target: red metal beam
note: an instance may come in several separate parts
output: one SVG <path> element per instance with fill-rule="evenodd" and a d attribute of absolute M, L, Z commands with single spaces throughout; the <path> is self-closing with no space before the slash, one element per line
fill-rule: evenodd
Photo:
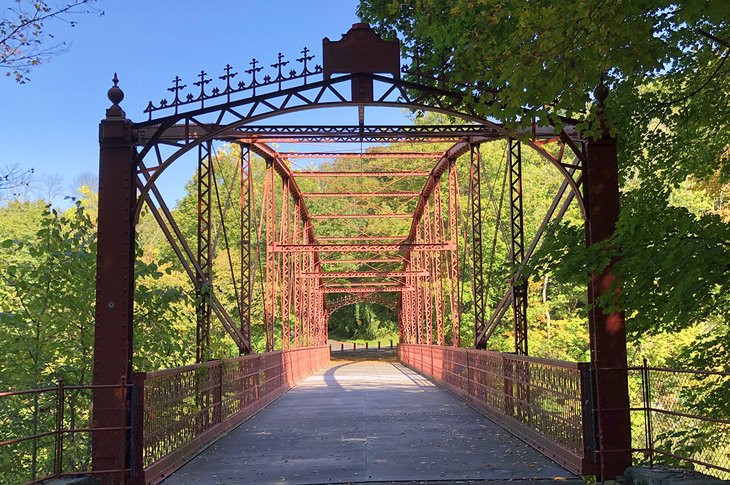
<path fill-rule="evenodd" d="M 276 243 L 272 245 L 274 252 L 332 252 L 370 252 L 421 251 L 434 251 L 447 250 L 451 249 L 450 243 L 426 243 L 394 244 L 343 244 L 339 245 L 333 244 L 280 244 Z"/>
<path fill-rule="evenodd" d="M 347 159 L 358 159 L 362 158 L 377 159 L 404 158 L 412 159 L 435 158 L 441 156 L 442 152 L 375 152 L 353 153 L 321 152 L 298 152 L 296 153 L 286 153 L 285 156 L 290 159 L 328 158 Z"/>
<path fill-rule="evenodd" d="M 413 191 L 393 191 L 391 192 L 317 192 L 303 193 L 302 195 L 304 199 L 319 198 L 351 198 L 380 197 L 407 197 L 412 198 L 416 197 L 421 193 Z"/>
<path fill-rule="evenodd" d="M 381 258 L 359 259 L 353 259 L 331 260 L 320 260 L 320 264 L 361 264 L 384 263 L 403 263 L 404 259 L 401 257 L 399 258 Z"/>
<path fill-rule="evenodd" d="M 314 290 L 315 293 L 327 294 L 346 293 L 366 293 L 366 294 L 378 292 L 402 292 L 410 289 L 406 287 L 390 287 L 384 288 L 377 286 L 371 287 L 342 288 L 328 288 L 326 287 Z"/>
<path fill-rule="evenodd" d="M 407 236 L 373 236 L 361 235 L 363 236 L 351 237 L 353 236 L 335 237 L 319 237 L 318 241 L 323 243 L 326 242 L 340 241 L 347 242 L 378 241 L 401 241 L 405 242 Z"/>
<path fill-rule="evenodd" d="M 423 277 L 428 276 L 428 273 L 424 271 L 362 271 L 346 271 L 342 272 L 315 272 L 301 273 L 301 277 L 306 278 L 312 278 L 316 277 L 327 278 L 391 278 L 409 276 L 419 276 Z"/>
<path fill-rule="evenodd" d="M 333 219 L 408 219 L 412 217 L 412 214 L 408 213 L 399 213 L 395 214 L 319 214 L 310 216 L 310 218 L 314 220 Z"/>
<path fill-rule="evenodd" d="M 292 173 L 297 177 L 312 177 L 316 178 L 329 177 L 419 177 L 428 176 L 430 172 L 424 171 L 369 171 L 365 172 L 359 171 L 293 171 Z"/>

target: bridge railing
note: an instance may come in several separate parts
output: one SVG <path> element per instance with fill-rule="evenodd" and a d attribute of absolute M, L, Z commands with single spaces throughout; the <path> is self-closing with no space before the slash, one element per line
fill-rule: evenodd
<path fill-rule="evenodd" d="M 415 370 L 430 377 L 448 390 L 464 399 L 478 410 L 488 415 L 539 450 L 574 473 L 595 474 L 592 428 L 592 416 L 589 405 L 591 397 L 588 393 L 590 376 L 588 364 L 549 360 L 480 350 L 424 345 L 402 344 L 398 347 L 399 360 Z"/>
<path fill-rule="evenodd" d="M 724 479 L 730 479 L 730 405 L 727 397 L 730 393 L 730 373 L 651 367 L 644 362 L 643 366 L 629 368 L 629 381 L 631 386 L 632 444 L 636 459 L 653 465 L 658 463 L 694 469 Z"/>
<path fill-rule="evenodd" d="M 93 427 L 92 414 L 92 393 L 97 392 L 114 392 L 124 396 L 132 386 L 122 379 L 118 385 L 67 385 L 61 380 L 51 387 L 0 392 L 0 484 L 10 485 L 42 483 L 50 479 L 93 474 L 100 478 L 116 477 L 122 480 L 130 471 L 122 465 L 112 469 L 91 471 L 91 434 L 96 433 L 119 444 L 119 450 L 124 450 L 126 446 L 125 438 L 130 427 L 121 428 L 117 427 L 103 428 Z"/>
<path fill-rule="evenodd" d="M 140 483 L 155 483 L 164 478 L 192 457 L 198 450 L 265 406 L 301 380 L 329 362 L 329 347 L 323 346 L 245 356 L 154 372 L 138 373 L 133 376 L 134 390 L 132 418 L 133 432 L 131 447 L 134 452 L 132 476 Z"/>

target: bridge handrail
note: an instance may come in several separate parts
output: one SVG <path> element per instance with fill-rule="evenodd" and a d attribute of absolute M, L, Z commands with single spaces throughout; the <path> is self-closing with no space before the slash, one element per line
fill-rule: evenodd
<path fill-rule="evenodd" d="M 134 454 L 132 472 L 134 478 L 145 483 L 157 483 L 196 454 L 198 450 L 265 406 L 302 379 L 329 361 L 329 346 L 319 346 L 243 356 L 152 372 L 135 374 L 133 378 L 136 392 L 133 398 L 133 446 Z"/>

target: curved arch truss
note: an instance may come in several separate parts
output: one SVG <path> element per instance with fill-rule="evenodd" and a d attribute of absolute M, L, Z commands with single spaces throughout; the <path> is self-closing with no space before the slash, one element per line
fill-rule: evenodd
<path fill-rule="evenodd" d="M 510 138 L 511 228 L 513 260 L 522 269 L 533 248 L 525 250 L 521 235 L 520 144 L 499 124 L 462 111 L 462 94 L 403 80 L 396 41 L 381 41 L 367 26 L 357 25 L 339 42 L 323 42 L 323 64 L 319 64 L 310 50 L 303 48 L 295 69 L 280 53 L 271 73 L 262 75 L 260 62 L 253 58 L 249 69 L 239 72 L 227 64 L 218 87 L 211 87 L 212 78 L 202 71 L 195 82 L 186 84 L 177 76 L 168 90 L 173 97 L 147 105 L 148 120 L 132 124 L 138 195 L 135 218 L 145 203 L 157 220 L 197 289 L 206 296 L 198 299 L 198 359 L 203 360 L 209 337 L 211 315 L 215 315 L 243 353 L 251 352 L 251 310 L 254 278 L 251 222 L 253 205 L 252 154 L 265 160 L 265 178 L 262 200 L 265 244 L 263 290 L 266 350 L 273 350 L 279 326 L 283 348 L 326 342 L 326 314 L 333 307 L 329 295 L 352 293 L 361 297 L 383 292 L 398 294 L 401 335 L 405 342 L 460 345 L 459 260 L 459 191 L 455 161 L 468 154 L 470 162 L 470 215 L 476 345 L 483 346 L 509 307 L 524 308 L 520 287 L 509 292 L 491 317 L 487 319 L 482 264 L 479 145 L 493 140 Z M 212 145 L 214 141 L 238 144 L 241 148 L 241 275 L 231 275 L 236 293 L 236 316 L 219 301 L 210 273 L 212 202 Z M 198 152 L 198 248 L 185 240 L 155 183 L 178 158 Z M 567 193 L 583 207 L 579 189 L 583 152 L 579 138 L 565 130 L 556 133 L 550 128 L 535 129 L 525 142 L 565 175 L 560 197 Z M 278 152 L 272 144 L 331 143 L 377 143 L 391 145 L 406 141 L 447 143 L 450 148 L 437 152 L 325 152 Z M 382 126 L 365 124 L 365 109 L 369 106 L 393 106 L 447 113 L 465 119 L 463 124 Z M 331 126 L 263 125 L 261 121 L 281 114 L 332 106 L 357 106 L 358 124 Z M 387 159 L 389 166 L 379 170 L 293 170 L 298 158 L 340 160 L 349 158 Z M 373 177 L 382 185 L 374 191 L 302 191 L 301 186 Z M 526 313 L 516 313 L 517 349 L 526 353 Z M 368 233 L 371 219 L 400 229 L 401 233 Z M 344 210 L 310 212 L 323 199 L 339 203 Z M 401 212 L 376 210 L 371 200 L 386 201 Z M 563 161 L 566 146 L 576 156 L 572 162 Z M 410 170 L 392 170 L 401 160 Z M 406 185 L 411 190 L 393 190 Z"/>
<path fill-rule="evenodd" d="M 400 342 L 460 346 L 462 311 L 473 313 L 475 346 L 482 349 L 511 307 L 516 353 L 527 354 L 527 264 L 549 223 L 563 215 L 574 200 L 585 218 L 587 244 L 601 242 L 611 236 L 618 216 L 618 188 L 615 138 L 583 141 L 574 128 L 535 127 L 528 132 L 514 132 L 465 108 L 464 94 L 435 87 L 444 84 L 421 78 L 418 62 L 401 69 L 399 42 L 382 40 L 366 24 L 357 24 L 337 42 L 324 39 L 320 63 L 308 48 L 290 60 L 279 54 L 270 71 L 254 58 L 245 70 L 227 65 L 219 77 L 201 71 L 191 83 L 176 76 L 166 98 L 146 106 L 147 120 L 132 123 L 119 105 L 124 96 L 115 79 L 108 96 L 112 104 L 100 126 L 100 166 L 94 384 L 113 385 L 132 376 L 135 225 L 145 205 L 179 259 L 196 292 L 196 358 L 200 362 L 210 358 L 211 319 L 219 322 L 243 354 L 254 351 L 252 334 L 265 335 L 266 351 L 326 344 L 328 315 L 344 305 L 363 300 L 393 308 L 399 323 Z M 528 243 L 523 230 L 522 147 L 533 149 L 562 175 L 563 181 L 534 238 Z M 187 237 L 156 184 L 168 168 L 180 159 L 196 160 L 197 224 L 195 238 Z M 618 382 L 600 370 L 625 367 L 625 337 L 622 314 L 603 315 L 594 309 L 589 316 L 596 385 Z M 488 313 L 488 296 L 494 260 L 482 238 L 483 212 L 493 209 L 497 223 L 494 235 L 504 237 L 515 271 L 500 302 Z M 393 107 L 444 113 L 462 122 L 436 125 L 381 125 L 366 122 L 370 107 Z M 357 117 L 351 124 L 331 125 L 270 124 L 268 120 L 280 115 L 328 107 L 352 107 Z M 481 144 L 502 139 L 507 143 L 502 191 L 483 172 Z M 228 178 L 216 174 L 216 142 L 238 146 L 237 184 L 222 185 Z M 110 405 L 103 396 L 95 397 L 95 421 L 102 427 L 123 426 L 123 398 Z M 591 278 L 589 302 L 615 289 L 610 268 Z M 622 403 L 605 396 L 626 395 L 625 375 L 620 393 L 597 391 L 600 420 L 613 418 L 609 411 Z M 237 196 L 241 231 L 234 235 L 224 221 Z M 467 309 L 462 298 L 466 278 L 470 276 L 473 306 Z M 252 309 L 259 297 L 263 303 L 263 321 L 252 321 Z M 104 441 L 94 438 L 95 458 L 108 456 Z M 214 263 L 224 250 L 227 269 L 214 271 Z M 233 238 L 240 244 L 240 261 L 232 261 Z M 218 282 L 224 277 L 234 294 L 223 294 Z M 459 180 L 457 167 L 467 168 L 468 180 Z M 308 150 L 315 143 L 327 143 L 327 149 Z M 410 144 L 398 152 L 398 143 Z"/>

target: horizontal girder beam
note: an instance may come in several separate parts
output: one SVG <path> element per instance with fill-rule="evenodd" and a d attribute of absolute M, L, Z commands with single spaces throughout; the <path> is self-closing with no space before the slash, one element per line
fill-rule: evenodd
<path fill-rule="evenodd" d="M 313 220 L 334 219 L 410 219 L 414 216 L 409 213 L 394 213 L 392 214 L 322 214 L 312 215 L 308 216 Z"/>
<path fill-rule="evenodd" d="M 331 158 L 340 159 L 384 159 L 397 158 L 420 159 L 427 158 L 425 159 L 437 158 L 441 156 L 441 152 L 374 152 L 352 153 L 324 152 L 298 152 L 294 153 L 286 153 L 286 157 L 292 159 L 327 159 Z"/>
<path fill-rule="evenodd" d="M 293 171 L 293 174 L 297 177 L 312 177 L 316 178 L 331 177 L 353 177 L 357 178 L 362 177 L 423 177 L 428 176 L 430 172 L 424 171 L 349 171 Z"/>
<path fill-rule="evenodd" d="M 390 192 L 311 192 L 302 194 L 304 199 L 321 198 L 349 198 L 353 197 L 358 198 L 381 197 L 402 197 L 415 198 L 421 193 L 413 191 L 394 191 Z"/>
<path fill-rule="evenodd" d="M 404 287 L 388 287 L 384 288 L 377 286 L 372 287 L 341 288 L 321 288 L 314 291 L 321 293 L 329 294 L 342 293 L 364 293 L 366 294 L 380 292 L 401 292 L 410 288 Z"/>
<path fill-rule="evenodd" d="M 273 243 L 273 251 L 283 253 L 296 253 L 317 251 L 318 252 L 361 252 L 365 253 L 372 252 L 388 252 L 411 251 L 415 252 L 426 251 L 432 251 L 453 250 L 451 244 L 447 243 L 377 244 L 343 244 L 339 245 L 333 244 L 285 244 Z"/>
<path fill-rule="evenodd" d="M 345 271 L 341 272 L 313 272 L 301 273 L 301 276 L 307 278 L 391 278 L 411 276 L 419 276 L 423 277 L 428 276 L 428 272 L 424 271 Z"/>
<path fill-rule="evenodd" d="M 403 263 L 405 258 L 399 257 L 397 258 L 380 258 L 358 259 L 352 259 L 330 260 L 320 260 L 320 264 L 363 264 L 386 263 Z"/>
<path fill-rule="evenodd" d="M 344 242 L 352 242 L 375 241 L 388 241 L 405 242 L 407 236 L 374 236 L 362 235 L 357 237 L 351 236 L 335 236 L 319 237 L 318 241 L 322 243 L 339 241 Z"/>

